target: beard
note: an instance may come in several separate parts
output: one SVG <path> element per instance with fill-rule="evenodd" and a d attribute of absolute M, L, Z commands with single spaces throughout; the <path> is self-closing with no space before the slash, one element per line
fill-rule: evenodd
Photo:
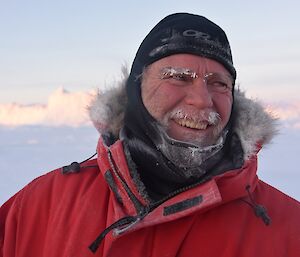
<path fill-rule="evenodd" d="M 160 127 L 160 131 L 164 130 L 167 135 L 175 140 L 185 142 L 200 147 L 206 147 L 212 145 L 216 143 L 220 137 L 221 133 L 224 128 L 221 122 L 220 114 L 215 111 L 210 109 L 200 110 L 191 110 L 187 109 L 177 108 L 168 113 L 164 115 L 164 118 L 160 121 L 158 121 L 158 126 Z M 173 138 L 170 132 L 169 124 L 171 120 L 180 120 L 185 119 L 191 121 L 195 124 L 206 124 L 204 130 L 208 125 L 211 129 L 205 133 L 201 133 L 201 129 L 198 129 L 200 133 L 192 133 L 189 131 L 181 131 L 180 139 Z M 198 131 L 194 128 L 194 132 Z"/>
<path fill-rule="evenodd" d="M 154 124 L 159 136 L 159 140 L 155 143 L 158 150 L 160 150 L 163 155 L 176 166 L 186 171 L 186 176 L 191 177 L 189 176 L 197 177 L 203 175 L 206 171 L 204 163 L 210 158 L 220 151 L 224 145 L 228 131 L 221 126 L 221 122 L 220 116 L 217 112 L 210 110 L 196 111 L 195 115 L 191 115 L 191 112 L 186 112 L 182 109 L 178 109 L 170 112 L 171 113 L 166 114 L 163 120 Z M 172 138 L 168 133 L 168 123 L 170 119 L 177 119 L 175 118 L 181 119 L 186 118 L 191 119 L 195 122 L 204 122 L 212 126 L 213 126 L 209 134 L 201 134 L 195 137 L 195 134 L 188 134 L 181 137 L 186 140 L 180 140 Z"/>

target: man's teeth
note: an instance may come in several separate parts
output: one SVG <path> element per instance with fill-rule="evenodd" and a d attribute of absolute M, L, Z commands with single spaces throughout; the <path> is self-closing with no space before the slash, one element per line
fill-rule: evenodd
<path fill-rule="evenodd" d="M 206 129 L 208 124 L 206 123 L 208 122 L 196 122 L 191 120 L 183 119 L 178 119 L 180 120 L 175 120 L 177 124 L 178 123 L 181 126 L 190 128 L 202 130 Z"/>

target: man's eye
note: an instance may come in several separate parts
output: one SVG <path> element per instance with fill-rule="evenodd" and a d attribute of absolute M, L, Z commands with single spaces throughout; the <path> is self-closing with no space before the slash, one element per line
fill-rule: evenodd
<path fill-rule="evenodd" d="M 230 78 L 221 74 L 211 73 L 206 77 L 206 81 L 207 85 L 211 90 L 219 92 L 226 92 L 232 90 L 232 82 Z"/>
<path fill-rule="evenodd" d="M 214 80 L 212 81 L 208 81 L 207 84 L 210 89 L 214 91 L 221 92 L 226 92 L 230 90 L 231 90 L 231 85 L 226 82 L 218 80 Z"/>
<path fill-rule="evenodd" d="M 214 81 L 210 83 L 208 83 L 212 86 L 226 88 L 228 87 L 227 83 L 222 81 Z"/>

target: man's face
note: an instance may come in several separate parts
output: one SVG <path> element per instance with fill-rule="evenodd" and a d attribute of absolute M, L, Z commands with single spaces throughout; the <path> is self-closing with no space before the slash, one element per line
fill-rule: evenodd
<path fill-rule="evenodd" d="M 142 86 L 142 99 L 145 106 L 149 112 L 159 123 L 165 127 L 167 133 L 170 137 L 181 141 L 193 143 L 202 146 L 206 146 L 214 144 L 230 118 L 232 103 L 232 80 L 229 73 L 223 65 L 211 59 L 189 54 L 176 54 L 159 60 L 150 65 L 146 70 L 143 77 Z"/>

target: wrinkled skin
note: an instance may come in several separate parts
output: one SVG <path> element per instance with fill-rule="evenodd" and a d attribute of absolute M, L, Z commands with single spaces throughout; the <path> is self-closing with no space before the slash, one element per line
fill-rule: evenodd
<path fill-rule="evenodd" d="M 211 59 L 189 54 L 175 54 L 161 59 L 148 66 L 144 74 L 142 84 L 142 99 L 145 106 L 149 112 L 161 125 L 165 126 L 167 134 L 172 138 L 181 141 L 195 143 L 200 146 L 206 146 L 214 144 L 227 123 L 230 117 L 232 105 L 232 93 L 231 89 L 224 92 L 210 90 L 202 78 L 206 73 L 220 73 L 230 75 L 223 65 Z M 161 71 L 166 67 L 188 68 L 196 73 L 199 77 L 185 84 L 178 85 L 179 82 L 175 78 L 162 79 Z M 218 120 L 216 124 L 211 124 L 208 117 L 210 112 L 218 112 Z"/>

